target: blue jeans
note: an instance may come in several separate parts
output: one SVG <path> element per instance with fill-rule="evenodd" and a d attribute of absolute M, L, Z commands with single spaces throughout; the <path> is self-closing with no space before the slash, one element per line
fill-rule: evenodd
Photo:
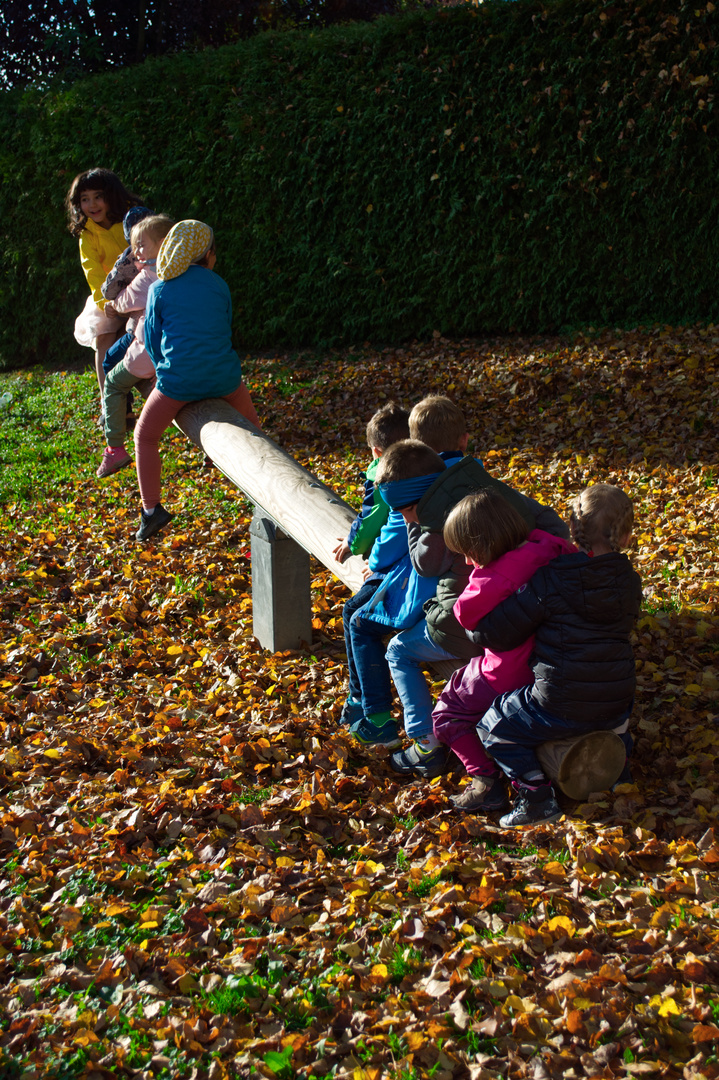
<path fill-rule="evenodd" d="M 433 733 L 433 721 L 432 717 L 434 705 L 430 688 L 423 672 L 424 667 L 436 660 L 457 659 L 454 655 L 434 642 L 428 630 L 424 617 L 413 627 L 393 637 L 387 647 L 386 657 L 392 677 L 403 707 L 405 732 L 410 739 L 420 739 Z"/>
<path fill-rule="evenodd" d="M 342 616 L 346 651 L 347 655 L 349 688 L 348 697 L 356 701 L 360 701 L 362 696 L 361 685 L 354 658 L 350 627 L 352 616 L 371 599 L 381 582 L 381 577 L 377 579 L 365 582 L 358 592 L 345 603 Z"/>
<path fill-rule="evenodd" d="M 580 735 L 593 731 L 618 729 L 627 722 L 632 708 L 603 723 L 595 721 L 583 724 L 555 716 L 544 709 L 532 697 L 532 684 L 498 697 L 477 724 L 477 732 L 485 749 L 511 779 L 517 780 L 543 770 L 533 748 L 550 740 Z M 634 741 L 628 731 L 617 732 L 624 743 L 628 758 Z"/>
<path fill-rule="evenodd" d="M 119 363 L 123 360 L 128 349 L 133 340 L 134 335 L 132 331 L 128 331 L 110 346 L 105 355 L 103 362 L 103 370 L 106 375 Z"/>
<path fill-rule="evenodd" d="M 350 622 L 351 647 L 365 717 L 391 710 L 393 703 L 392 687 L 383 639 L 392 631 L 391 627 L 373 621 L 363 615 L 363 610 L 358 610 L 353 616 Z"/>

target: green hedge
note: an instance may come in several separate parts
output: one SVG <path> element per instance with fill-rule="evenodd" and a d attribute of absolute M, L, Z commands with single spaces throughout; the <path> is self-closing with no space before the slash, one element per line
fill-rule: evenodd
<path fill-rule="evenodd" d="M 400 16 L 313 32 L 267 33 L 233 47 L 154 60 L 135 68 L 86 79 L 61 93 L 9 94 L 0 103 L 2 128 L 0 240 L 5 281 L 0 298 L 0 362 L 8 366 L 45 358 L 62 361 L 87 354 L 72 342 L 72 322 L 86 295 L 74 241 L 64 229 L 62 200 L 74 173 L 95 164 L 114 168 L 151 206 L 174 215 L 206 218 L 217 230 L 219 270 L 233 290 L 237 341 L 248 347 L 395 340 L 439 330 L 452 335 L 516 329 L 536 331 L 576 324 L 719 319 L 715 273 L 719 252 L 719 142 L 714 98 L 719 14 L 714 7 L 655 0 L 554 0 L 545 6 L 536 0 L 492 1 L 481 7 Z"/>

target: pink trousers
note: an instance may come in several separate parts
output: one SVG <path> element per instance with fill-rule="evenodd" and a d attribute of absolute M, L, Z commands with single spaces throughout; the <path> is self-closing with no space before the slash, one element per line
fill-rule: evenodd
<path fill-rule="evenodd" d="M 470 776 L 489 776 L 498 772 L 497 766 L 484 749 L 477 733 L 477 724 L 497 695 L 497 691 L 487 681 L 481 672 L 481 657 L 475 657 L 463 668 L 454 672 L 441 694 L 433 713 L 433 728 L 436 738 L 450 747 L 462 762 Z"/>
<path fill-rule="evenodd" d="M 154 388 L 144 406 L 134 434 L 136 453 L 136 465 L 143 508 L 151 512 L 160 501 L 161 489 L 161 460 L 159 450 L 159 440 L 181 410 L 188 402 L 170 398 Z M 223 399 L 259 428 L 260 422 L 246 386 L 242 382 L 237 389 Z"/>

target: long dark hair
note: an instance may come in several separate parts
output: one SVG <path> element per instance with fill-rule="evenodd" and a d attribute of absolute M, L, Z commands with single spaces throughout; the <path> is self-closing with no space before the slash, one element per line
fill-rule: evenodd
<path fill-rule="evenodd" d="M 76 175 L 66 196 L 66 204 L 69 220 L 69 229 L 73 236 L 79 237 L 86 225 L 87 218 L 80 208 L 81 193 L 90 190 L 102 191 L 108 204 L 108 218 L 112 224 L 122 221 L 129 207 L 143 204 L 141 199 L 126 189 L 116 174 L 110 170 L 102 168 L 95 168 Z"/>

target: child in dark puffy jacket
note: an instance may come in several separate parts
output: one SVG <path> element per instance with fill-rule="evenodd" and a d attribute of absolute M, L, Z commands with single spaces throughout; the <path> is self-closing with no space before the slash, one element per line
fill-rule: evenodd
<path fill-rule="evenodd" d="M 364 477 L 365 482 L 362 508 L 350 529 L 348 537 L 340 540 L 333 553 L 338 562 L 342 563 L 349 555 L 364 555 L 370 552 L 370 561 L 366 567 L 364 585 L 345 604 L 343 610 L 343 623 L 349 673 L 349 691 L 340 718 L 340 724 L 351 725 L 363 717 L 360 683 L 353 657 L 350 627 L 351 617 L 372 598 L 388 570 L 396 560 L 407 554 L 406 531 L 404 522 L 397 517 L 394 529 L 385 530 L 391 510 L 381 497 L 375 485 L 375 476 L 383 453 L 396 442 L 409 437 L 409 413 L 395 402 L 391 401 L 374 413 L 367 425 L 366 431 L 367 443 L 373 457 Z"/>
<path fill-rule="evenodd" d="M 635 665 L 630 636 L 641 605 L 641 581 L 622 549 L 630 545 L 633 526 L 633 506 L 627 495 L 614 485 L 598 484 L 584 490 L 574 502 L 569 528 L 580 552 L 561 556 L 535 572 L 530 581 L 488 614 L 468 635 L 475 644 L 500 653 L 517 647 L 531 635 L 535 635 L 531 664 L 535 682 L 499 697 L 478 721 L 478 734 L 486 751 L 509 777 L 517 796 L 513 809 L 499 820 L 503 828 L 556 820 L 561 814 L 551 783 L 543 773 L 534 748 L 547 741 L 600 730 L 620 733 L 631 748 L 627 728 L 635 691 Z"/>

